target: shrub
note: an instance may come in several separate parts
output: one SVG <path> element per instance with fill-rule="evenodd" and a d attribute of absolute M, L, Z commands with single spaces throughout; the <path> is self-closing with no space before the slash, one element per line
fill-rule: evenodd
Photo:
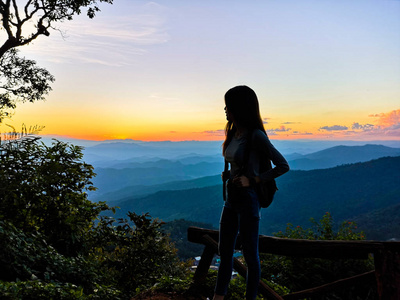
<path fill-rule="evenodd" d="M 86 191 L 95 189 L 92 185 L 91 179 L 95 174 L 92 166 L 82 162 L 82 148 L 54 140 L 51 146 L 47 146 L 36 138 L 27 138 L 0 144 L 0 151 L 0 232 L 0 279 L 2 283 L 0 289 L 0 298 L 23 299 L 40 299 L 46 295 L 52 299 L 128 299 L 141 289 L 152 287 L 162 276 L 182 278 L 186 275 L 187 266 L 178 259 L 176 250 L 167 237 L 160 229 L 162 222 L 152 219 L 148 214 L 140 215 L 128 213 L 129 220 L 116 220 L 112 218 L 99 218 L 100 212 L 110 209 L 105 203 L 94 203 L 88 200 Z"/>
<path fill-rule="evenodd" d="M 69 293 L 75 294 L 82 290 L 82 295 L 96 294 L 95 291 L 101 290 L 104 292 L 109 289 L 101 286 L 107 279 L 100 268 L 99 262 L 90 258 L 86 258 L 80 255 L 75 257 L 66 257 L 56 251 L 52 246 L 48 245 L 41 234 L 24 233 L 11 224 L 0 220 L 0 243 L 2 250 L 0 253 L 0 280 L 2 280 L 0 295 L 7 298 L 9 293 L 14 293 L 16 297 L 11 299 L 28 297 L 28 295 L 39 297 L 39 293 L 55 292 L 60 291 L 60 298 L 64 292 L 69 295 Z M 27 288 L 26 292 L 19 290 Z M 31 290 L 33 294 L 29 294 Z"/>
<path fill-rule="evenodd" d="M 336 259 L 298 258 L 265 254 L 261 254 L 262 266 L 262 276 L 269 281 L 286 287 L 291 291 L 296 291 L 314 287 L 369 271 L 374 269 L 372 257 L 367 260 L 345 259 Z M 285 231 L 277 233 L 274 236 L 285 238 L 319 240 L 362 240 L 366 237 L 363 232 L 358 232 L 356 224 L 352 222 L 343 222 L 335 233 L 333 227 L 333 220 L 330 214 L 326 213 L 319 222 L 311 219 L 312 226 L 309 228 L 295 227 L 289 223 Z M 324 299 L 359 299 L 373 299 L 375 292 L 373 287 L 366 286 L 352 288 L 327 295 Z"/>
<path fill-rule="evenodd" d="M 92 166 L 82 162 L 82 147 L 75 146 L 59 141 L 54 140 L 51 146 L 47 146 L 36 138 L 27 138 L 4 143 L 0 147 L 0 205 L 0 219 L 10 222 L 25 232 L 38 232 L 42 233 L 47 242 L 63 254 L 74 255 L 84 250 L 83 248 L 86 233 L 91 229 L 93 222 L 101 211 L 109 209 L 105 203 L 93 203 L 87 199 L 86 190 L 94 190 L 91 179 L 95 174 Z"/>
<path fill-rule="evenodd" d="M 176 254 L 176 250 L 166 235 L 159 230 L 163 223 L 157 220 L 153 219 L 147 214 L 139 215 L 130 211 L 128 214 L 129 220 L 125 219 L 119 219 L 117 223 L 113 218 L 102 218 L 93 233 L 94 234 L 92 243 L 97 246 L 93 248 L 93 255 L 97 256 L 102 262 L 104 268 L 108 269 L 111 273 L 118 286 L 128 295 L 132 295 L 141 290 L 146 289 L 154 285 L 163 277 L 171 277 L 184 278 L 187 274 L 188 265 L 180 260 Z"/>

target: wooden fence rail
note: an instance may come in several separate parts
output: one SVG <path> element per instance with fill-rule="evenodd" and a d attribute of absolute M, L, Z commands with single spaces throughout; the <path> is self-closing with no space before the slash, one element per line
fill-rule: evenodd
<path fill-rule="evenodd" d="M 261 235 L 259 237 L 259 252 L 280 255 L 298 257 L 307 257 L 333 259 L 367 259 L 371 253 L 374 258 L 375 269 L 376 270 L 330 283 L 314 288 L 282 296 L 278 294 L 261 281 L 259 287 L 259 292 L 268 299 L 302 299 L 315 295 L 319 295 L 339 288 L 353 285 L 360 282 L 376 282 L 379 296 L 381 300 L 400 300 L 400 242 L 356 241 L 306 240 L 279 238 Z M 194 227 L 188 227 L 188 241 L 203 244 L 205 247 L 194 277 L 194 281 L 198 284 L 204 281 L 206 277 L 214 255 L 218 253 L 218 231 Z M 234 259 L 234 268 L 241 276 L 246 277 L 246 268 L 239 260 Z M 236 250 L 240 250 L 240 235 L 236 245 Z"/>

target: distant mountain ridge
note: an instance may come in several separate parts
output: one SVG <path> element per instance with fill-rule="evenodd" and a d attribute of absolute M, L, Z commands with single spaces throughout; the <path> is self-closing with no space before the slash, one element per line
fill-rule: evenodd
<path fill-rule="evenodd" d="M 126 198 L 138 197 L 142 197 L 162 191 L 169 191 L 184 190 L 196 188 L 202 188 L 210 186 L 214 186 L 221 183 L 221 175 L 216 175 L 214 176 L 210 176 L 202 177 L 190 180 L 181 180 L 152 185 L 142 185 L 128 186 L 119 190 L 99 195 L 94 195 L 91 199 L 95 201 L 106 201 L 112 204 L 116 202 L 121 201 Z"/>
<path fill-rule="evenodd" d="M 367 162 L 339 166 L 334 168 L 306 171 L 291 171 L 277 179 L 279 189 L 276 198 L 270 208 L 262 210 L 261 233 L 268 234 L 285 229 L 287 223 L 308 226 L 310 217 L 320 219 L 325 212 L 329 211 L 337 222 L 356 219 L 363 215 L 372 214 L 400 203 L 400 156 L 398 157 L 387 157 Z M 122 217 L 126 211 L 130 210 L 138 213 L 149 212 L 152 216 L 168 221 L 176 219 L 183 219 L 212 224 L 217 227 L 223 202 L 221 194 L 222 190 L 221 184 L 212 186 L 173 191 L 161 191 L 142 197 L 127 197 L 114 204 L 122 208 L 117 214 Z M 399 237 L 400 233 L 389 228 L 382 239 Z M 368 238 L 368 230 L 363 228 L 366 232 Z M 391 215 L 389 209 L 387 217 Z"/>
<path fill-rule="evenodd" d="M 221 173 L 223 169 L 223 159 L 221 154 L 215 155 L 197 155 L 192 153 L 188 154 L 181 154 L 173 159 L 168 159 L 157 157 L 152 158 L 145 157 L 114 160 L 120 156 L 115 156 L 113 160 L 108 160 L 94 164 L 97 175 L 93 181 L 95 186 L 99 188 L 97 192 L 89 194 L 96 200 L 102 198 L 102 194 L 111 192 L 115 192 L 115 196 L 109 195 L 108 196 L 114 197 L 108 201 L 114 201 L 128 190 L 134 191 L 134 187 L 138 187 L 142 192 L 147 188 L 140 188 L 140 186 L 146 186 L 157 185 L 184 180 L 190 180 L 206 176 L 214 176 Z M 400 148 L 392 148 L 381 145 L 366 145 L 362 146 L 337 146 L 306 155 L 296 154 L 288 155 L 289 164 L 292 170 L 307 170 L 331 168 L 340 165 L 358 162 L 362 162 L 386 156 L 396 156 L 400 155 Z M 297 157 L 290 161 L 289 157 Z M 118 192 L 120 189 L 125 191 Z"/>
<path fill-rule="evenodd" d="M 392 156 L 400 156 L 400 148 L 393 148 L 381 145 L 374 145 L 369 144 L 361 146 L 337 146 L 302 156 L 297 155 L 297 158 L 288 161 L 291 169 L 300 170 L 308 170 L 334 167 L 339 165 L 360 162 L 364 162 L 383 157 Z"/>
<path fill-rule="evenodd" d="M 85 160 L 91 163 L 93 163 L 104 160 L 113 160 L 117 159 L 121 160 L 142 157 L 156 157 L 170 159 L 191 153 L 195 153 L 201 155 L 217 155 L 221 150 L 221 141 L 192 141 L 172 142 L 168 141 L 160 142 L 142 142 L 138 141 L 132 142 L 114 141 L 116 142 L 105 143 L 101 143 L 97 145 L 84 148 Z"/>
<path fill-rule="evenodd" d="M 196 178 L 208 176 L 211 174 L 219 173 L 223 167 L 223 162 L 215 163 L 209 163 L 205 162 L 189 165 L 185 165 L 179 162 L 173 162 L 166 160 L 164 161 L 158 161 L 158 164 L 146 164 L 146 167 L 122 168 L 94 168 L 97 175 L 92 181 L 93 181 L 94 186 L 99 187 L 101 193 L 104 193 L 118 190 L 130 186 L 144 185 L 148 186 L 181 180 L 188 180 Z"/>
<path fill-rule="evenodd" d="M 99 161 L 120 159 L 120 160 L 143 157 L 156 157 L 168 159 L 175 159 L 180 156 L 190 153 L 201 156 L 204 155 L 212 155 L 221 157 L 221 147 L 222 141 L 192 141 L 172 142 L 168 141 L 160 142 L 148 142 L 128 140 L 117 140 L 113 141 L 98 142 L 93 146 L 93 141 L 84 149 L 85 159 L 89 163 L 94 164 Z M 350 147 L 366 145 L 366 142 L 350 141 L 330 141 L 308 140 L 275 140 L 271 139 L 272 143 L 286 156 L 291 160 L 299 158 L 303 155 L 307 155 L 325 149 L 342 145 Z M 369 144 L 382 145 L 389 147 L 400 148 L 400 141 L 370 141 Z M 298 155 L 291 155 L 296 152 Z"/>

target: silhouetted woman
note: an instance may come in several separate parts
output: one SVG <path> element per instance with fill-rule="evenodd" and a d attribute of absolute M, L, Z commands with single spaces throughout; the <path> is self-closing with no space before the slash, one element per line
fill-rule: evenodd
<path fill-rule="evenodd" d="M 223 299 L 227 292 L 232 273 L 234 249 L 238 233 L 240 233 L 242 244 L 242 251 L 248 268 L 247 277 L 246 299 L 256 299 L 261 270 L 258 249 L 260 210 L 259 200 L 254 188 L 257 183 L 275 178 L 283 174 L 289 170 L 289 165 L 285 159 L 270 142 L 265 131 L 260 114 L 258 100 L 254 91 L 246 86 L 238 86 L 229 90 L 225 95 L 225 109 L 227 120 L 225 131 L 226 137 L 223 147 L 223 154 L 230 167 L 230 171 L 222 176 L 229 176 L 228 185 L 228 195 L 222 213 L 220 223 L 220 234 L 219 241 L 220 263 L 214 297 L 215 300 Z M 264 157 L 272 161 L 275 166 L 260 174 L 260 162 Z M 250 149 L 245 148 L 249 145 Z"/>

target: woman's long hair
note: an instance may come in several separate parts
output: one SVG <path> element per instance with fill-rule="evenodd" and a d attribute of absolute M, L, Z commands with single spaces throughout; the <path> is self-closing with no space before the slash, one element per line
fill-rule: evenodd
<path fill-rule="evenodd" d="M 259 104 L 257 96 L 255 92 L 250 88 L 246 86 L 236 86 L 227 91 L 225 95 L 225 102 L 226 108 L 233 117 L 236 123 L 240 125 L 240 127 L 246 128 L 249 133 L 257 129 L 262 130 L 265 134 L 265 131 L 261 117 L 259 109 Z M 228 120 L 225 129 L 225 134 L 226 138 L 223 144 L 223 154 L 235 134 L 237 129 L 232 120 Z"/>

